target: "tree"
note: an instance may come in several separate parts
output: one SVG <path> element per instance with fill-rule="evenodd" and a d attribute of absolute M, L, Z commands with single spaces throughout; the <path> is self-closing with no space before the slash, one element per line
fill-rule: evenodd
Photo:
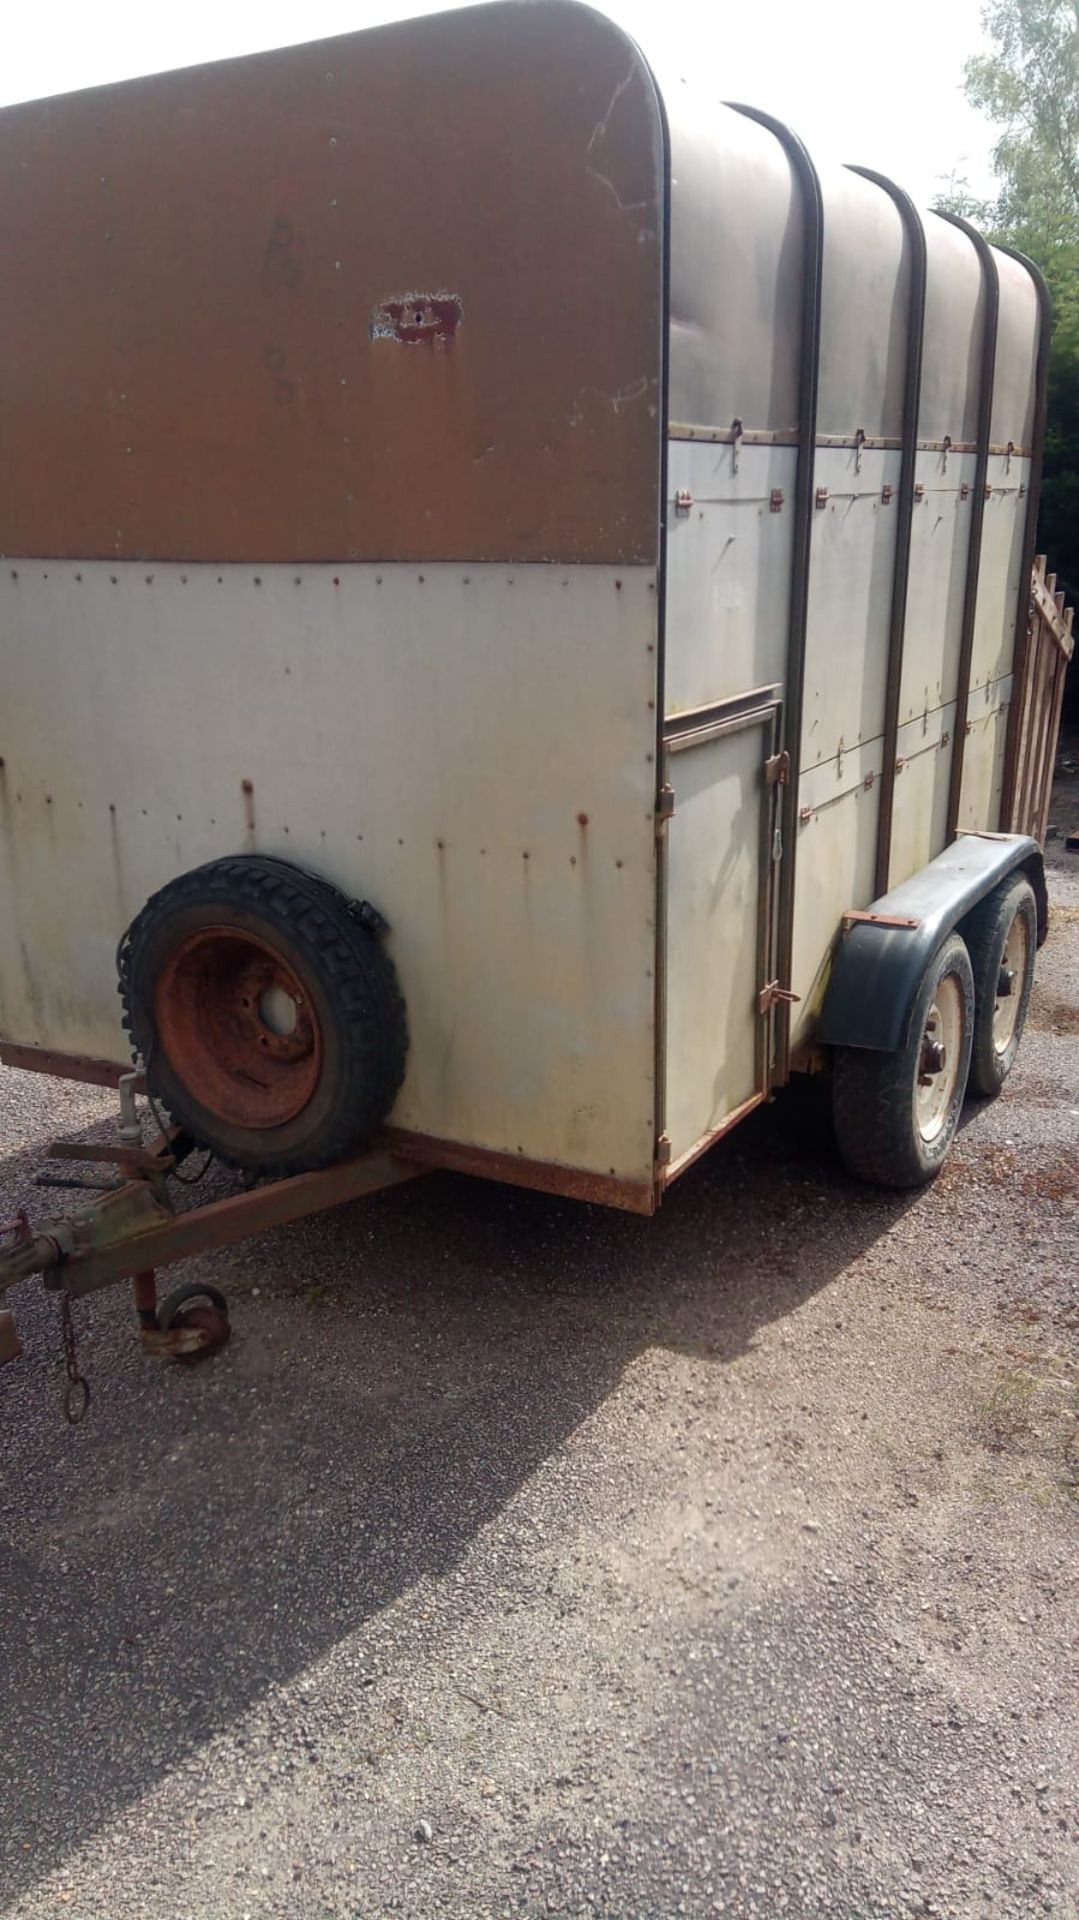
<path fill-rule="evenodd" d="M 968 60 L 965 76 L 966 96 L 1001 129 L 992 157 L 999 188 L 996 198 L 982 204 L 972 199 L 960 182 L 939 203 L 973 220 L 991 240 L 1002 241 L 1028 255 L 1043 271 L 1054 303 L 1054 327 L 1049 379 L 1049 408 L 1039 542 L 1072 595 L 1079 598 L 1079 0 L 987 0 L 981 19 L 994 50 Z"/>

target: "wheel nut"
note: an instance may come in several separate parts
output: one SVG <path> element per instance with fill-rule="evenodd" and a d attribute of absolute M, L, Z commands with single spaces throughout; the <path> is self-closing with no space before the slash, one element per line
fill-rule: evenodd
<path fill-rule="evenodd" d="M 997 989 L 997 998 L 1005 998 L 1011 996 L 1015 991 L 1016 970 L 1002 966 L 999 973 Z"/>

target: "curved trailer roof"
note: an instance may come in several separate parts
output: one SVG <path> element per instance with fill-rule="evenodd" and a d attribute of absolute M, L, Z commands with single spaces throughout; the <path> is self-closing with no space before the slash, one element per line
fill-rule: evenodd
<path fill-rule="evenodd" d="M 1029 449 L 1036 438 L 1041 293 L 1026 266 L 933 215 L 918 216 L 886 183 L 839 168 L 816 175 L 799 142 L 766 116 L 711 103 L 678 81 L 661 91 L 644 56 L 615 24 L 569 0 L 504 1 L 4 110 L 0 115 L 0 547 L 12 554 L 123 558 L 653 560 L 658 550 L 663 401 L 674 432 L 795 438 L 855 436 L 898 441 L 904 430 L 912 272 L 924 252 L 924 342 L 918 438 L 972 445 L 987 394 L 992 444 Z"/>

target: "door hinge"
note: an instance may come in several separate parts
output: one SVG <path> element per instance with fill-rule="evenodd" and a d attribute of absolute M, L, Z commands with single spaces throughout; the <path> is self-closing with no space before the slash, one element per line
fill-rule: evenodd
<path fill-rule="evenodd" d="M 758 997 L 758 1011 L 761 1016 L 766 1015 L 776 1004 L 797 1004 L 800 1000 L 801 996 L 781 986 L 778 980 L 773 980 L 762 989 Z"/>
<path fill-rule="evenodd" d="M 788 783 L 790 770 L 790 754 L 786 749 L 766 759 L 764 766 L 765 781 L 769 785 L 784 785 Z"/>
<path fill-rule="evenodd" d="M 663 1132 L 657 1137 L 655 1152 L 655 1165 L 660 1166 L 666 1166 L 670 1164 L 672 1157 L 672 1146 L 670 1137 L 667 1132 Z"/>
<path fill-rule="evenodd" d="M 693 505 L 693 497 L 690 489 L 679 489 L 675 495 L 675 512 L 680 515 L 689 515 Z"/>
<path fill-rule="evenodd" d="M 663 827 L 675 813 L 675 793 L 673 787 L 667 782 L 658 791 L 656 810 L 656 826 L 657 832 Z"/>

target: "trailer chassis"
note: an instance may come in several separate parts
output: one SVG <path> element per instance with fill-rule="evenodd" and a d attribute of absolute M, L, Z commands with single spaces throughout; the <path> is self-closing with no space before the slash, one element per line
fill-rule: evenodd
<path fill-rule="evenodd" d="M 431 1169 L 376 1147 L 324 1168 L 260 1185 L 202 1204 L 177 1210 L 170 1183 L 183 1163 L 199 1149 L 179 1128 L 160 1132 L 149 1147 L 135 1144 L 134 1088 L 139 1076 L 131 1074 L 121 1082 L 121 1145 L 53 1141 L 45 1152 L 48 1160 L 116 1169 L 117 1178 L 39 1176 L 39 1184 L 95 1191 L 94 1199 L 35 1232 L 25 1212 L 0 1226 L 0 1303 L 5 1289 L 37 1273 L 48 1290 L 60 1293 L 67 1377 L 63 1405 L 70 1424 L 82 1418 L 90 1401 L 89 1386 L 77 1367 L 71 1313 L 71 1301 L 130 1278 L 142 1349 L 154 1357 L 192 1361 L 223 1347 L 230 1333 L 227 1299 L 218 1289 L 198 1280 L 182 1284 L 158 1300 L 157 1269 L 229 1245 L 258 1233 L 414 1179 Z M 0 1359 L 15 1358 L 21 1348 L 10 1326 Z"/>

